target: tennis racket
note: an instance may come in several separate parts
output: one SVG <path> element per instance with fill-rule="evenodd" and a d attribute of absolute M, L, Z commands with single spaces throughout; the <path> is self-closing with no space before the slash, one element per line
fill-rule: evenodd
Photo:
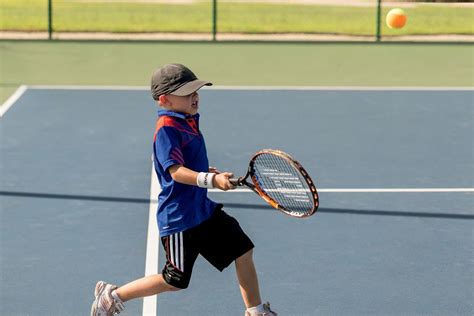
<path fill-rule="evenodd" d="M 319 204 L 319 200 L 317 190 L 311 178 L 302 166 L 294 159 L 290 155 L 278 150 L 267 149 L 257 152 L 251 159 L 248 168 L 247 174 L 243 177 L 229 179 L 232 184 L 236 186 L 245 186 L 249 188 L 265 200 L 272 207 L 279 210 L 288 215 L 295 217 L 307 217 L 312 215 L 317 211 Z"/>

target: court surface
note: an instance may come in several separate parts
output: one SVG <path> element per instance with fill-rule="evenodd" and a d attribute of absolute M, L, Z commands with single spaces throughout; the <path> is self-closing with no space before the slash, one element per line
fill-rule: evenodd
<path fill-rule="evenodd" d="M 473 180 L 473 89 L 339 89 L 333 88 L 273 89 L 263 88 L 216 88 L 201 90 L 201 128 L 205 137 L 211 165 L 242 176 L 252 154 L 262 148 L 280 149 L 290 153 L 304 165 L 320 189 L 320 211 L 309 219 L 294 219 L 270 208 L 254 194 L 240 190 L 231 192 L 209 192 L 211 198 L 226 205 L 225 209 L 237 219 L 256 244 L 255 257 L 263 299 L 268 300 L 280 315 L 472 315 L 474 311 Z M 152 230 L 148 230 L 150 213 L 154 224 L 154 200 L 151 173 L 152 140 L 157 109 L 146 89 L 116 89 L 31 87 L 19 93 L 1 119 L 0 248 L 1 254 L 0 315 L 88 315 L 95 283 L 100 279 L 119 285 L 143 276 L 146 271 L 160 270 L 164 262 L 160 249 L 158 264 L 154 252 L 159 247 Z M 243 308 L 233 265 L 221 274 L 199 257 L 189 289 L 127 303 L 124 315 L 243 315 Z"/>

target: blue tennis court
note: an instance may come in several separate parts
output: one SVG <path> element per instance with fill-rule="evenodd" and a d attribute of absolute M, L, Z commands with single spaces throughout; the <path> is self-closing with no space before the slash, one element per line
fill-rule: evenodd
<path fill-rule="evenodd" d="M 273 308 L 282 315 L 473 315 L 474 254 L 473 237 L 474 220 L 473 89 L 271 88 L 218 87 L 201 90 L 201 128 L 205 137 L 211 166 L 243 176 L 252 153 L 264 148 L 281 149 L 291 154 L 305 166 L 320 190 L 320 208 L 317 214 L 307 219 L 294 219 L 272 209 L 251 191 L 210 192 L 211 199 L 225 204 L 226 211 L 237 218 L 256 245 L 254 254 L 263 299 L 271 302 Z M 143 276 L 148 271 L 161 270 L 165 258 L 152 254 L 159 247 L 148 227 L 154 205 L 151 156 L 156 107 L 146 89 L 122 88 L 31 87 L 21 92 L 1 119 L 0 247 L 1 253 L 0 315 L 88 315 L 96 281 L 103 280 L 120 285 Z M 242 315 L 244 310 L 233 266 L 220 273 L 199 257 L 188 290 L 126 303 L 125 315 Z"/>

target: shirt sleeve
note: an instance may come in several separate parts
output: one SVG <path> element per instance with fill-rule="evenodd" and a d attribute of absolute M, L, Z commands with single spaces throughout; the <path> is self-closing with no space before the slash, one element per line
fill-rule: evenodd
<path fill-rule="evenodd" d="M 170 166 L 178 164 L 184 165 L 184 160 L 182 152 L 181 141 L 181 136 L 179 131 L 174 128 L 170 127 L 162 127 L 158 132 L 156 137 L 155 144 L 155 154 L 159 163 L 160 163 L 163 168 L 163 170 L 167 170 Z"/>

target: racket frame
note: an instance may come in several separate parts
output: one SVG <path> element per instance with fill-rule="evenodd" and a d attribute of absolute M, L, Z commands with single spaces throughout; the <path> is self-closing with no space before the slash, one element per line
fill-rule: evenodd
<path fill-rule="evenodd" d="M 281 211 L 287 215 L 300 218 L 308 217 L 316 213 L 319 206 L 319 196 L 315 184 L 307 172 L 298 161 L 297 161 L 288 154 L 280 150 L 268 149 L 263 149 L 254 154 L 249 163 L 247 173 L 244 177 L 240 177 L 237 179 L 229 179 L 233 184 L 241 186 L 245 185 L 265 200 L 272 207 Z M 254 166 L 256 158 L 263 154 L 270 154 L 278 156 L 288 162 L 300 172 L 304 179 L 310 190 L 313 201 L 313 209 L 309 212 L 304 213 L 292 212 L 281 205 L 267 194 L 264 189 L 260 187 L 255 172 Z M 253 182 L 246 181 L 249 177 Z"/>

